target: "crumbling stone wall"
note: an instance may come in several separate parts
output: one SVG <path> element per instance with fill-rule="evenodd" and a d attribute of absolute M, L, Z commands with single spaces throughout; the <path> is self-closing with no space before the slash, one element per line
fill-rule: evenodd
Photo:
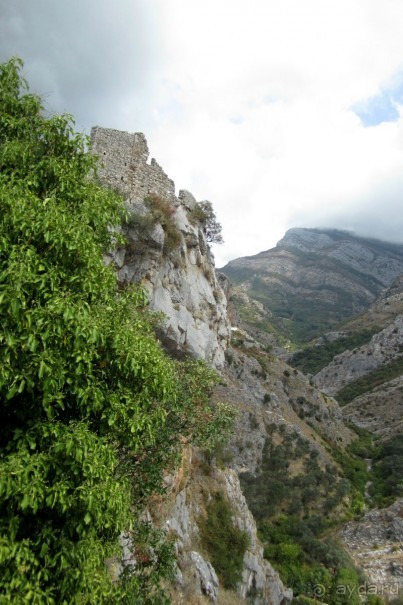
<path fill-rule="evenodd" d="M 102 162 L 99 174 L 102 181 L 106 182 L 112 187 L 117 190 L 127 199 L 142 201 L 148 194 L 153 193 L 171 201 L 175 202 L 175 186 L 173 182 L 154 159 L 148 164 L 149 152 L 147 141 L 143 133 L 130 133 L 98 127 L 93 127 L 91 134 L 93 152 L 99 156 Z"/>

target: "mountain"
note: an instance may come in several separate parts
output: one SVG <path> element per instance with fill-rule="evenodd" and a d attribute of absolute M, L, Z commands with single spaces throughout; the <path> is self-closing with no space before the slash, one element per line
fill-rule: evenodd
<path fill-rule="evenodd" d="M 350 521 L 340 531 L 339 538 L 347 551 L 359 567 L 363 569 L 374 585 L 388 587 L 389 596 L 397 596 L 403 587 L 403 558 L 400 547 L 403 529 L 402 519 L 403 499 L 403 421 L 403 279 L 401 275 L 377 299 L 366 311 L 346 322 L 338 331 L 324 335 L 290 358 L 290 363 L 300 370 L 313 372 L 312 382 L 325 393 L 336 398 L 341 405 L 344 422 L 360 430 L 365 437 L 365 444 L 360 453 L 366 462 L 368 474 L 366 492 L 371 509 L 366 512 L 363 518 Z"/>
<path fill-rule="evenodd" d="M 236 285 L 235 302 L 245 294 L 254 301 L 253 306 L 246 309 L 242 303 L 238 305 L 240 316 L 252 330 L 258 328 L 272 333 L 281 344 L 300 345 L 323 333 L 331 330 L 346 320 L 368 308 L 384 288 L 390 286 L 393 281 L 403 273 L 403 245 L 389 243 L 358 237 L 343 231 L 319 229 L 290 229 L 274 248 L 256 255 L 233 260 L 220 270 Z"/>
<path fill-rule="evenodd" d="M 327 333 L 299 352 L 295 353 L 289 360 L 292 366 L 304 372 L 313 374 L 313 381 L 323 392 L 336 398 L 343 407 L 343 413 L 346 420 L 361 428 L 369 431 L 384 441 L 395 435 L 403 434 L 401 394 L 403 387 L 403 279 L 400 277 L 392 283 L 391 287 L 385 290 L 367 310 L 340 326 L 338 331 Z"/>
<path fill-rule="evenodd" d="M 58 594 L 75 602 L 124 602 L 158 605 L 288 605 L 294 596 L 298 605 L 321 602 L 331 605 L 360 605 L 365 572 L 382 596 L 403 587 L 402 533 L 403 459 L 401 408 L 403 344 L 403 274 L 388 285 L 400 268 L 400 248 L 335 232 L 296 230 L 287 234 L 277 250 L 278 272 L 266 271 L 262 283 L 269 287 L 269 276 L 281 276 L 303 321 L 315 299 L 329 310 L 347 290 L 343 312 L 350 320 L 324 333 L 292 356 L 278 346 L 288 324 L 270 309 L 271 286 L 258 301 L 242 282 L 235 288 L 224 274 L 216 274 L 210 246 L 221 235 L 210 202 L 197 202 L 188 191 L 175 192 L 174 183 L 149 155 L 145 136 L 95 127 L 92 133 L 92 150 L 103 160 L 98 170 L 84 152 L 84 138 L 72 133 L 70 117 L 42 118 L 40 100 L 18 85 L 21 62 L 14 58 L 2 73 L 13 118 L 4 121 L 12 137 L 3 144 L 6 242 L 1 303 L 6 332 L 1 336 L 3 417 L 9 423 L 3 440 L 1 569 L 0 593 L 10 602 L 56 602 Z M 121 200 L 93 182 L 97 180 L 121 194 L 127 211 L 120 212 Z M 366 310 L 354 316 L 359 300 Z M 300 282 L 295 259 L 306 280 Z M 17 163 L 19 148 L 26 151 Z"/>

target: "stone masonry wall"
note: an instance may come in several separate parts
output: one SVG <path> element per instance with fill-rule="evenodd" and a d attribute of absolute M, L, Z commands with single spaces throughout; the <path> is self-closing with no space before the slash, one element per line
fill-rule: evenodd
<path fill-rule="evenodd" d="M 148 165 L 149 151 L 147 142 L 143 133 L 130 133 L 98 127 L 93 127 L 91 135 L 93 152 L 98 154 L 102 162 L 99 174 L 100 178 L 122 194 L 126 198 L 142 201 L 147 194 L 154 193 L 172 201 L 175 201 L 175 186 L 173 182 L 153 158 Z"/>

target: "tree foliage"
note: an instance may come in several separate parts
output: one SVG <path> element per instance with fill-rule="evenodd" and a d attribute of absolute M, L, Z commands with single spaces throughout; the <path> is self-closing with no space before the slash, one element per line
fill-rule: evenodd
<path fill-rule="evenodd" d="M 118 586 L 111 583 L 103 561 L 115 553 L 119 532 L 129 527 L 150 494 L 162 489 L 162 471 L 173 466 L 180 450 L 180 438 L 210 443 L 216 431 L 229 425 L 231 412 L 210 407 L 208 396 L 216 375 L 199 362 L 177 363 L 167 358 L 154 335 L 152 317 L 147 313 L 145 295 L 139 290 L 117 291 L 114 270 L 103 263 L 103 253 L 120 241 L 113 228 L 125 218 L 122 202 L 117 195 L 98 186 L 93 177 L 97 162 L 86 150 L 87 138 L 75 132 L 70 116 L 45 116 L 40 98 L 32 94 L 21 75 L 22 61 L 14 59 L 0 66 L 0 425 L 0 601 L 16 603 L 71 604 L 124 602 L 124 594 L 131 594 L 130 603 L 148 603 L 146 592 L 154 590 L 153 604 L 159 602 L 154 588 L 170 566 L 160 566 L 162 572 L 139 577 Z M 160 551 L 154 546 L 154 564 Z"/>
<path fill-rule="evenodd" d="M 193 211 L 194 217 L 202 223 L 207 242 L 212 243 L 221 244 L 224 242 L 222 234 L 222 225 L 218 222 L 211 202 L 206 200 L 207 201 L 198 202 Z"/>

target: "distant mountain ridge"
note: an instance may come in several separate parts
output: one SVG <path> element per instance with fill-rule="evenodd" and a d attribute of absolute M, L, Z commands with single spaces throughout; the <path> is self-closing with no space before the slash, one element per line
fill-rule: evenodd
<path fill-rule="evenodd" d="M 252 327 L 263 321 L 270 324 L 272 332 L 296 345 L 300 345 L 323 333 L 331 330 L 351 317 L 367 309 L 384 288 L 389 287 L 394 280 L 403 274 L 403 245 L 390 243 L 356 236 L 348 232 L 323 229 L 294 228 L 289 230 L 273 249 L 251 256 L 233 260 L 220 270 L 243 292 L 262 305 L 261 313 L 256 312 L 253 318 L 247 318 Z"/>

